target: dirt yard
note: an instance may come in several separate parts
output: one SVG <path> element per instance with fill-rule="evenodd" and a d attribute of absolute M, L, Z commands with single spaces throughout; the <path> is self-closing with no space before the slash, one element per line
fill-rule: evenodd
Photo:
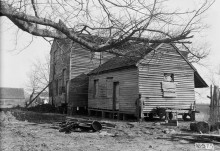
<path fill-rule="evenodd" d="M 189 126 L 190 122 L 186 122 L 180 121 L 178 127 L 160 125 L 161 121 L 147 122 L 143 122 L 139 123 L 134 121 L 119 121 L 106 119 L 104 120 L 88 117 L 93 120 L 103 121 L 109 123 L 116 124 L 116 128 L 107 129 L 103 129 L 99 132 L 73 132 L 69 134 L 61 133 L 57 127 L 57 122 L 64 121 L 66 117 L 60 114 L 44 113 L 38 113 L 27 111 L 12 110 L 12 111 L 1 112 L 1 126 L 0 124 L 1 132 L 0 150 L 5 151 L 53 151 L 57 150 L 62 151 L 118 151 L 116 150 L 125 151 L 187 151 L 191 151 L 195 150 L 195 143 L 213 143 L 216 150 L 220 150 L 220 144 L 219 140 L 199 138 L 195 138 L 186 136 L 177 136 L 176 133 L 193 133 L 189 131 Z M 79 116 L 77 116 L 73 118 L 79 118 Z M 81 116 L 80 118 L 85 118 Z"/>

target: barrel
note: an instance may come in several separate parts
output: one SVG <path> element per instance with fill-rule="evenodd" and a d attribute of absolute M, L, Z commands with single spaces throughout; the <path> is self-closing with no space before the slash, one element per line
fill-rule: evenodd
<path fill-rule="evenodd" d="M 91 129 L 94 131 L 100 131 L 102 129 L 102 125 L 97 121 L 93 121 L 91 124 Z"/>

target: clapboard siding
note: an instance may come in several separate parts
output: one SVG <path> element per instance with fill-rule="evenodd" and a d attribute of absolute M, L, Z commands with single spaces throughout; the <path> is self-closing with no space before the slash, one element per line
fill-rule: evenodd
<path fill-rule="evenodd" d="M 74 45 L 71 50 L 70 67 L 71 68 L 70 75 L 70 79 L 72 79 L 79 75 L 83 73 L 86 74 L 92 70 L 96 68 L 100 65 L 102 64 L 111 58 L 115 56 L 113 55 L 105 52 L 99 53 L 95 53 L 88 50 L 82 47 L 78 44 L 74 44 Z"/>
<path fill-rule="evenodd" d="M 101 54 L 97 53 L 93 53 L 68 39 L 62 40 L 54 40 L 51 50 L 50 55 L 51 55 L 50 60 L 50 81 L 53 81 L 50 87 L 50 97 L 52 98 L 55 105 L 59 106 L 63 103 L 68 103 L 68 107 L 80 107 L 87 106 L 88 102 L 88 80 L 87 78 L 87 84 L 77 87 L 75 86 L 82 82 L 86 83 L 86 79 L 81 80 L 77 82 L 78 75 L 86 74 L 92 70 L 96 68 L 102 63 L 106 61 L 115 55 L 104 53 Z M 57 86 L 60 87 L 65 86 L 67 95 L 57 92 Z M 66 71 L 65 75 L 67 75 L 64 80 L 64 84 L 61 83 L 63 77 L 62 73 L 65 68 L 65 72 Z M 56 84 L 57 82 L 58 80 L 58 84 Z"/>
<path fill-rule="evenodd" d="M 82 48 L 78 48 L 74 47 L 71 52 L 70 68 L 71 68 L 70 78 L 72 79 L 77 76 L 83 73 L 87 74 L 87 73 L 93 69 L 94 69 L 99 66 L 99 64 L 98 60 L 94 59 L 92 59 L 92 53 Z"/>
<path fill-rule="evenodd" d="M 113 57 L 113 55 L 105 53 L 99 54 L 101 53 L 93 53 L 90 51 L 82 47 L 78 44 L 75 43 L 71 50 L 70 65 L 70 77 L 71 81 L 76 81 L 70 83 L 69 101 L 68 106 L 71 107 L 81 107 L 88 106 L 88 80 L 87 82 L 85 78 L 84 81 L 84 85 L 83 85 L 79 87 L 76 86 L 77 81 L 78 80 L 74 79 L 83 74 L 87 74 L 88 73 L 92 70 L 96 68 L 101 64 L 105 62 L 112 57 Z"/>
<path fill-rule="evenodd" d="M 189 109 L 192 104 L 193 104 L 195 100 L 194 83 L 194 71 L 189 65 L 182 57 L 171 45 L 167 44 L 163 44 L 161 47 L 154 52 L 152 52 L 146 56 L 143 60 L 140 61 L 138 69 L 139 69 L 139 91 L 142 95 L 145 100 L 145 104 L 144 111 L 146 113 L 150 112 L 157 107 L 171 107 L 183 109 Z M 174 74 L 174 80 L 177 84 L 176 91 L 176 97 L 170 98 L 164 98 L 162 88 L 161 83 L 164 79 L 164 73 L 170 73 Z"/>
<path fill-rule="evenodd" d="M 111 72 L 101 74 L 97 75 L 91 75 L 89 79 L 89 94 L 88 99 L 89 99 L 88 103 L 88 107 L 91 108 L 103 109 L 112 110 L 113 108 L 113 95 L 109 96 L 107 94 L 107 78 L 113 77 L 112 82 L 119 82 L 119 111 L 126 112 L 135 113 L 135 100 L 137 99 L 138 95 L 138 77 L 137 68 L 130 68 L 128 69 L 127 69 Z M 98 84 L 99 84 L 98 94 L 98 98 L 94 98 L 94 80 L 99 80 Z M 113 84 L 112 86 L 112 92 L 113 90 Z"/>

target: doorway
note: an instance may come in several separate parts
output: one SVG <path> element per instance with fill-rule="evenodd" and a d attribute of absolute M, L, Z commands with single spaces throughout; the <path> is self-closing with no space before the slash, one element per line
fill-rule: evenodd
<path fill-rule="evenodd" d="M 113 110 L 119 110 L 119 82 L 113 82 Z"/>

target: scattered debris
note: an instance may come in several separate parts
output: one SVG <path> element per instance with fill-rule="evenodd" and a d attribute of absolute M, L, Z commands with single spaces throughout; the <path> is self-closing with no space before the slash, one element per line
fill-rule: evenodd
<path fill-rule="evenodd" d="M 108 123 L 95 121 L 96 120 L 83 119 L 79 119 L 71 117 L 67 117 L 65 122 L 56 123 L 59 125 L 60 129 L 59 131 L 62 132 L 69 133 L 73 131 L 92 131 L 94 132 L 99 131 L 104 128 L 107 129 L 115 128 L 116 125 Z"/>
<path fill-rule="evenodd" d="M 182 150 L 183 146 L 184 149 L 193 150 L 195 149 L 194 142 L 205 142 L 214 144 L 216 150 L 220 150 L 220 136 L 216 132 L 212 132 L 212 135 L 196 133 L 197 135 L 193 134 L 189 129 L 190 122 L 179 122 L 179 127 L 171 127 L 162 125 L 163 121 L 145 122 L 140 123 L 136 122 L 114 121 L 106 119 L 99 119 L 95 117 L 77 116 L 67 116 L 58 114 L 38 113 L 35 112 L 14 110 L 9 112 L 0 112 L 1 116 L 0 123 L 2 131 L 3 148 L 9 147 L 9 150 L 21 150 L 21 146 L 23 145 L 23 150 L 96 150 L 117 150 L 119 147 L 122 150 L 170 150 Z M 87 123 L 92 123 L 93 121 L 97 121 L 101 124 L 102 128 L 100 131 L 93 133 L 93 130 L 83 131 L 85 129 L 75 128 L 71 131 L 68 132 L 73 134 L 71 135 L 65 135 L 66 130 L 59 132 L 63 128 L 68 126 L 67 123 L 72 127 L 76 123 L 89 126 Z M 162 124 L 159 126 L 154 126 L 154 122 Z M 180 134 L 181 132 L 186 134 Z M 22 143 L 26 141 L 26 144 Z"/>
<path fill-rule="evenodd" d="M 93 132 L 100 131 L 102 129 L 102 125 L 97 121 L 87 121 L 79 122 L 67 121 L 65 124 L 64 122 L 60 123 L 61 130 L 60 128 L 59 132 L 71 133 L 69 132 L 77 130 L 81 129 L 79 130 L 84 131 L 86 131 L 84 130 L 88 131 L 92 130 Z"/>
<path fill-rule="evenodd" d="M 162 132 L 166 134 L 175 134 L 177 132 L 173 129 L 169 129 L 167 128 L 162 131 Z"/>

